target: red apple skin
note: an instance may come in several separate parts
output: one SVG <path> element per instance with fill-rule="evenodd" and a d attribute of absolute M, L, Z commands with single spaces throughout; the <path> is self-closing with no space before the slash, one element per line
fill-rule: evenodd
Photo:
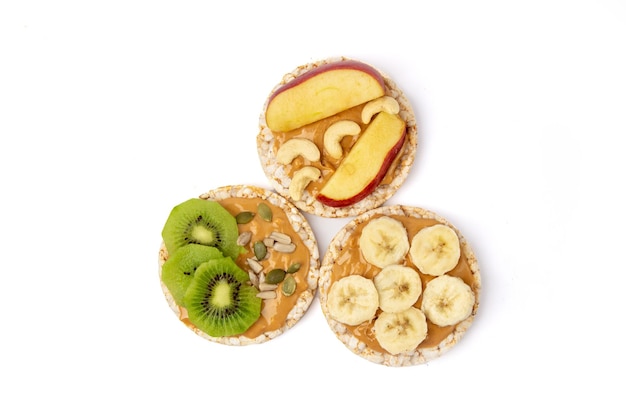
<path fill-rule="evenodd" d="M 273 99 L 273 98 L 284 91 L 294 87 L 317 75 L 330 70 L 343 69 L 353 69 L 361 71 L 371 75 L 372 77 L 376 79 L 383 89 L 385 88 L 385 83 L 381 74 L 374 68 L 369 65 L 359 61 L 353 60 L 345 60 L 341 61 L 331 62 L 320 66 L 313 69 L 281 86 L 273 93 L 269 96 L 268 105 Z"/>
<path fill-rule="evenodd" d="M 335 200 L 327 197 L 321 194 L 316 195 L 316 199 L 327 206 L 338 208 L 349 206 L 359 202 L 370 194 L 379 186 L 395 158 L 403 147 L 406 137 L 406 129 L 400 139 L 388 152 L 384 159 L 380 169 L 371 182 L 358 193 L 348 199 L 340 200 Z"/>

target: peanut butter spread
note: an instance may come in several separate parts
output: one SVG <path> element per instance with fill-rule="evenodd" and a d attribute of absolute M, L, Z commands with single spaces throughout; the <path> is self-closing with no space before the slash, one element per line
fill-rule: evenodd
<path fill-rule="evenodd" d="M 317 195 L 319 191 L 336 170 L 342 159 L 343 158 L 334 158 L 324 151 L 324 133 L 333 123 L 344 120 L 355 121 L 361 128 L 361 135 L 368 126 L 361 121 L 361 112 L 366 103 L 364 103 L 332 116 L 288 132 L 272 132 L 275 138 L 274 151 L 276 153 L 282 144 L 288 140 L 294 138 L 305 138 L 310 140 L 317 146 L 320 151 L 320 161 L 310 161 L 306 160 L 301 156 L 296 157 L 289 165 L 285 166 L 285 173 L 292 178 L 294 173 L 304 166 L 313 166 L 317 168 L 321 171 L 321 179 L 311 182 L 306 189 L 313 195 Z M 401 156 L 407 147 L 407 140 L 405 140 L 403 146 L 388 169 L 386 174 L 381 183 L 381 184 L 389 184 L 393 179 L 393 173 Z M 356 141 L 360 135 L 346 136 L 342 139 L 341 144 L 343 151 L 343 156 L 345 156 Z"/>
<path fill-rule="evenodd" d="M 339 279 L 348 275 L 357 274 L 372 279 L 379 273 L 381 269 L 368 263 L 361 254 L 358 243 L 361 232 L 367 222 L 363 222 L 357 226 L 341 249 L 331 269 L 330 286 Z M 380 312 L 380 308 L 373 320 L 356 326 L 345 325 L 347 329 L 360 341 L 364 343 L 370 348 L 381 353 L 385 352 L 376 339 L 373 332 L 374 322 Z M 428 332 L 427 336 L 417 348 L 430 348 L 435 347 L 454 331 L 455 325 L 443 327 L 435 325 L 427 320 Z M 417 232 L 423 228 L 441 223 L 433 219 L 394 215 L 388 215 L 403 224 L 407 231 L 409 243 Z M 476 294 L 480 285 L 476 280 L 465 254 L 461 250 L 461 256 L 457 265 L 447 274 L 459 277 L 472 288 Z M 435 277 L 430 275 L 422 274 L 412 262 L 408 253 L 402 264 L 413 268 L 418 272 L 422 281 L 423 290 L 427 283 Z M 422 297 L 413 305 L 417 308 L 421 308 Z M 381 217 L 377 215 L 372 218 Z"/>
<path fill-rule="evenodd" d="M 268 248 L 268 257 L 259 262 L 264 266 L 264 271 L 267 272 L 275 268 L 286 270 L 294 263 L 298 263 L 302 266 L 297 272 L 290 274 L 296 279 L 296 288 L 294 293 L 288 296 L 284 295 L 279 287 L 276 291 L 276 299 L 263 299 L 261 317 L 242 335 L 251 339 L 255 338 L 263 333 L 279 329 L 284 325 L 290 312 L 295 305 L 299 297 L 308 287 L 307 278 L 309 271 L 309 251 L 298 234 L 293 229 L 284 211 L 280 208 L 261 198 L 243 198 L 233 197 L 218 201 L 234 216 L 244 211 L 256 212 L 259 203 L 263 202 L 271 208 L 273 217 L 271 222 L 266 221 L 256 214 L 250 223 L 238 225 L 240 234 L 247 231 L 252 232 L 252 237 L 249 243 L 245 245 L 246 252 L 242 253 L 235 261 L 238 266 L 247 272 L 250 270 L 246 260 L 254 256 L 252 245 L 257 241 L 262 240 L 270 235 L 273 230 L 289 235 L 297 248 L 291 253 L 282 253 Z M 192 329 L 196 327 L 189 321 L 186 309 L 180 306 L 180 320 Z"/>
<path fill-rule="evenodd" d="M 261 316 L 243 335 L 250 338 L 254 338 L 265 332 L 281 328 L 284 324 L 289 313 L 297 301 L 300 294 L 307 289 L 307 276 L 309 272 L 309 251 L 298 234 L 293 229 L 284 211 L 280 208 L 261 198 L 241 198 L 233 197 L 219 201 L 234 216 L 243 211 L 256 212 L 259 203 L 263 202 L 271 208 L 273 217 L 271 222 L 265 221 L 257 214 L 250 223 L 238 225 L 240 234 L 247 231 L 252 232 L 252 237 L 249 243 L 245 246 L 246 252 L 240 255 L 236 262 L 243 270 L 250 271 L 246 259 L 255 256 L 252 247 L 254 242 L 262 240 L 270 235 L 274 231 L 280 232 L 289 235 L 296 247 L 295 251 L 291 253 L 282 253 L 268 248 L 268 257 L 260 262 L 263 266 L 266 273 L 275 268 L 286 270 L 294 263 L 300 263 L 301 267 L 298 271 L 292 274 L 296 281 L 296 291 L 287 297 L 280 291 L 280 287 L 276 290 L 277 298 L 263 300 Z"/>

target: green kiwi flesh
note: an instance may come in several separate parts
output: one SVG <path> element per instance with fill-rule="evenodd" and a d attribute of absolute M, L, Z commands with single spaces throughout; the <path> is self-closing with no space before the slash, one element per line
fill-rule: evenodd
<path fill-rule="evenodd" d="M 238 227 L 234 216 L 229 213 L 225 208 L 216 201 L 192 198 L 174 207 L 170 213 L 162 231 L 162 237 L 169 254 L 173 255 L 179 248 L 189 244 L 199 244 L 218 248 L 224 255 L 236 259 L 242 251 L 242 247 L 237 244 L 238 232 Z"/>
<path fill-rule="evenodd" d="M 179 306 L 183 306 L 183 297 L 193 277 L 198 266 L 209 260 L 223 257 L 222 252 L 215 247 L 196 244 L 188 244 L 179 249 L 164 262 L 161 273 L 161 279 L 170 292 L 174 300 Z"/>
<path fill-rule="evenodd" d="M 262 300 L 256 296 L 258 290 L 249 283 L 249 274 L 235 264 L 231 258 L 223 258 L 210 260 L 198 266 L 193 278 L 190 282 L 183 298 L 183 303 L 187 311 L 189 321 L 202 331 L 213 337 L 230 336 L 242 334 L 260 317 Z"/>

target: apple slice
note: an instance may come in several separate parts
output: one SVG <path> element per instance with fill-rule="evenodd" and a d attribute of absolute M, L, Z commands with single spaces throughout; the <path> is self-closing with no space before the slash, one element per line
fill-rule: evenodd
<path fill-rule="evenodd" d="M 269 97 L 265 115 L 267 125 L 272 131 L 286 132 L 328 117 L 358 105 L 385 95 L 385 85 L 383 77 L 376 69 L 362 62 L 350 60 L 343 60 L 329 63 L 315 68 L 292 80 L 279 88 Z"/>
<path fill-rule="evenodd" d="M 340 163 L 335 172 L 328 180 L 316 197 L 321 203 L 333 207 L 343 207 L 354 204 L 366 197 L 380 184 L 394 159 L 403 146 L 406 135 L 406 124 L 398 115 L 382 112 L 376 116 Z"/>

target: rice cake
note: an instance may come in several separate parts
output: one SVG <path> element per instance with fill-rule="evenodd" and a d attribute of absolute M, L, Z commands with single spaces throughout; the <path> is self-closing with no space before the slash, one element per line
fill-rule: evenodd
<path fill-rule="evenodd" d="M 272 208 L 273 216 L 272 222 L 263 221 L 257 213 L 250 223 L 238 225 L 240 235 L 247 231 L 252 232 L 252 238 L 243 246 L 248 250 L 236 260 L 237 265 L 249 273 L 251 269 L 246 260 L 254 256 L 252 246 L 254 242 L 265 237 L 269 233 L 268 226 L 273 230 L 288 234 L 299 249 L 297 259 L 301 265 L 300 271 L 292 274 L 296 280 L 296 292 L 289 297 L 281 293 L 280 286 L 276 291 L 276 298 L 263 300 L 261 316 L 245 333 L 236 336 L 214 337 L 205 333 L 189 322 L 185 309 L 176 303 L 167 287 L 161 282 L 161 286 L 169 306 L 184 324 L 200 336 L 211 341 L 227 345 L 246 345 L 262 343 L 277 337 L 293 326 L 304 316 L 316 294 L 319 276 L 320 257 L 316 239 L 310 226 L 300 211 L 284 198 L 274 192 L 255 186 L 240 185 L 222 187 L 203 194 L 198 198 L 218 201 L 232 214 L 245 210 L 254 211 L 259 202 L 263 202 Z M 297 255 L 281 253 L 268 248 L 269 257 L 261 261 L 265 271 L 275 268 L 287 268 Z M 158 256 L 159 276 L 161 276 L 162 266 L 168 258 L 168 252 L 162 242 Z"/>
<path fill-rule="evenodd" d="M 323 134 L 331 123 L 341 120 L 353 120 L 361 126 L 361 134 L 365 130 L 366 124 L 362 122 L 360 116 L 365 103 L 335 115 L 288 132 L 274 132 L 267 126 L 266 111 L 272 94 L 291 81 L 323 65 L 344 61 L 355 61 L 345 57 L 337 57 L 318 61 L 300 66 L 283 77 L 280 83 L 275 86 L 265 103 L 259 121 L 260 128 L 257 138 L 257 150 L 263 170 L 277 193 L 290 200 L 296 207 L 305 212 L 325 217 L 334 218 L 354 216 L 382 205 L 396 192 L 406 179 L 415 158 L 417 147 L 417 127 L 415 117 L 410 102 L 403 92 L 389 76 L 377 69 L 384 81 L 386 95 L 396 100 L 399 106 L 399 116 L 406 124 L 406 137 L 403 146 L 378 187 L 370 194 L 361 200 L 351 205 L 343 207 L 333 207 L 321 203 L 316 198 L 320 188 L 336 169 L 342 158 L 338 160 L 331 159 L 326 154 L 323 144 Z M 288 140 L 296 137 L 309 139 L 315 143 L 320 150 L 321 158 L 319 162 L 301 161 L 299 157 L 293 163 L 285 165 L 277 162 L 276 157 L 279 147 Z M 314 166 L 321 170 L 321 179 L 309 184 L 299 199 L 295 199 L 290 196 L 289 188 L 295 171 L 302 166 Z M 355 135 L 351 143 L 343 146 L 348 150 L 360 135 Z"/>
<path fill-rule="evenodd" d="M 334 236 L 324 257 L 320 269 L 319 292 L 320 305 L 330 327 L 337 337 L 354 353 L 372 362 L 389 366 L 407 366 L 421 364 L 438 357 L 455 345 L 471 325 L 478 310 L 481 287 L 481 279 L 478 264 L 472 248 L 458 230 L 444 218 L 430 211 L 415 207 L 397 205 L 380 207 L 361 214 L 351 221 Z M 461 256 L 457 265 L 450 273 L 461 277 L 471 288 L 476 298 L 470 316 L 453 326 L 439 327 L 428 321 L 428 336 L 416 349 L 401 354 L 390 354 L 377 343 L 373 326 L 377 316 L 381 313 L 380 308 L 374 319 L 359 326 L 349 326 L 330 317 L 328 306 L 328 295 L 331 287 L 339 278 L 352 274 L 360 275 L 372 280 L 381 269 L 368 263 L 360 252 L 358 245 L 359 237 L 364 226 L 372 220 L 383 216 L 387 216 L 402 222 L 407 231 L 409 243 L 418 231 L 430 225 L 441 224 L 451 227 L 457 234 L 461 251 Z M 408 253 L 400 264 L 416 269 Z M 420 275 L 423 287 L 435 277 L 426 275 L 418 271 Z M 413 306 L 421 309 L 422 295 Z"/>

